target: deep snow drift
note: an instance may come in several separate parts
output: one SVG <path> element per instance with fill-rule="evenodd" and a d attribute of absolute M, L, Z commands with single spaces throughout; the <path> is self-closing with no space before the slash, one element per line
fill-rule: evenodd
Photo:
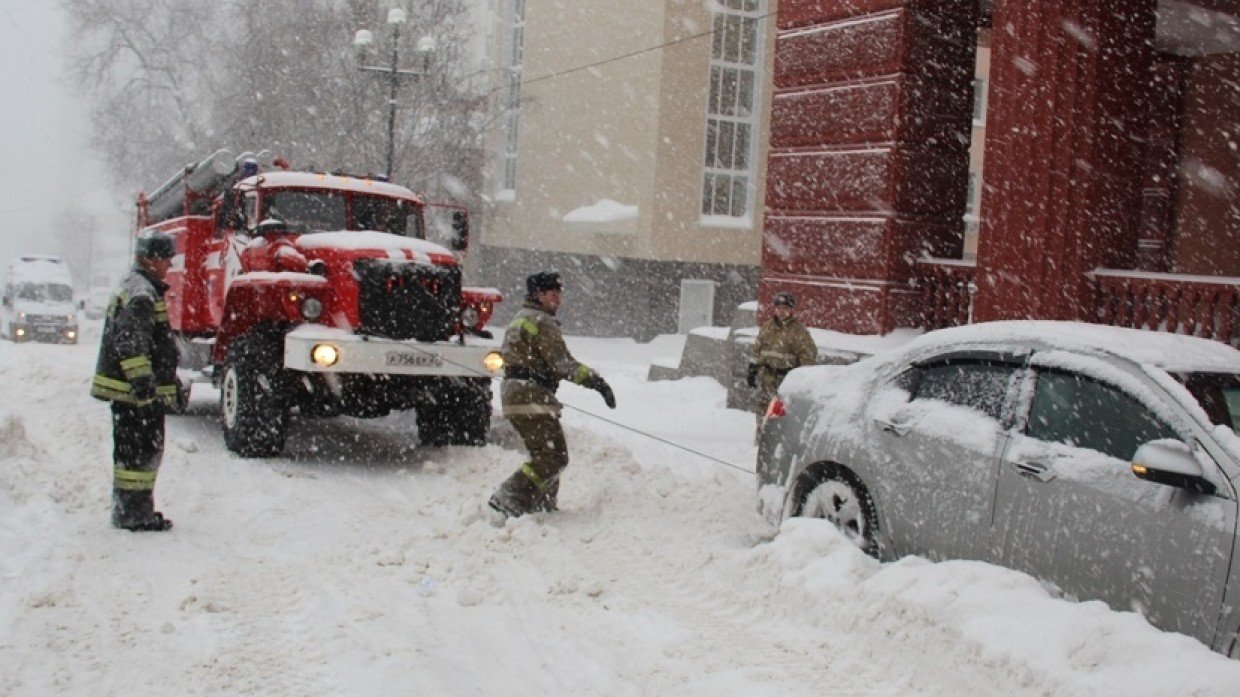
<path fill-rule="evenodd" d="M 485 497 L 523 458 L 515 434 L 498 418 L 485 448 L 418 449 L 410 418 L 301 422 L 283 458 L 244 461 L 225 451 L 215 418 L 215 391 L 197 385 L 191 415 L 169 418 L 169 443 L 156 498 L 177 527 L 167 534 L 134 534 L 108 528 L 111 447 L 107 407 L 87 396 L 98 330 L 95 322 L 79 346 L 0 345 L 0 621 L 0 695 L 703 695 L 1219 695 L 1237 694 L 1240 667 L 1185 637 L 1155 631 L 1136 615 L 1054 598 L 1029 576 L 973 562 L 932 563 L 916 558 L 879 566 L 821 521 L 790 521 L 777 536 L 754 509 L 752 415 L 724 409 L 725 391 L 710 379 L 647 383 L 648 362 L 678 356 L 681 337 L 664 337 L 652 343 L 569 338 L 577 357 L 598 368 L 614 386 L 620 407 L 611 413 L 594 392 L 563 386 L 571 458 L 560 498 L 562 512 L 492 525 L 482 508 Z M 645 437 L 641 432 L 684 445 L 705 458 Z"/>

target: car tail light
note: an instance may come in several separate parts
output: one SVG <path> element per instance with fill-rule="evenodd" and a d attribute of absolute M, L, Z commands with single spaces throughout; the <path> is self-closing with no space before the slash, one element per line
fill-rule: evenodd
<path fill-rule="evenodd" d="M 764 419 L 780 418 L 786 415 L 785 403 L 779 398 L 777 397 L 772 399 L 765 413 Z"/>

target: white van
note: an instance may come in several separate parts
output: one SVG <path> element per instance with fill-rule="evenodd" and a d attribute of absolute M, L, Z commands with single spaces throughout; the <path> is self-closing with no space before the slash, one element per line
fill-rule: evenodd
<path fill-rule="evenodd" d="M 79 337 L 77 311 L 73 296 L 73 283 L 67 264 L 58 256 L 29 254 L 20 256 L 10 264 L 0 303 L 0 334 L 13 341 L 35 340 L 57 342 L 76 343 Z"/>

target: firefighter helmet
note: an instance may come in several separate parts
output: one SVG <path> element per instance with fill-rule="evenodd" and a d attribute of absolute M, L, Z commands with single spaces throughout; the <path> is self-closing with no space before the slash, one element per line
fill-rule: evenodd
<path fill-rule="evenodd" d="M 169 259 L 175 256 L 176 252 L 174 239 L 166 233 L 156 230 L 152 230 L 141 233 L 137 238 L 135 245 L 135 258 L 154 258 Z"/>
<path fill-rule="evenodd" d="M 538 293 L 553 290 L 562 290 L 562 285 L 560 276 L 557 272 L 545 271 L 530 275 L 526 280 L 527 292 L 527 296 L 531 298 L 536 297 Z"/>
<path fill-rule="evenodd" d="M 795 296 L 791 293 L 787 292 L 779 292 L 774 295 L 772 303 L 774 305 L 784 305 L 790 308 L 795 308 L 796 302 Z"/>

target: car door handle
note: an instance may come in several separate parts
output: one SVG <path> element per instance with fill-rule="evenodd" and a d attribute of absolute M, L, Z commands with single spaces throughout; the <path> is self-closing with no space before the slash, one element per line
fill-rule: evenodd
<path fill-rule="evenodd" d="M 1056 475 L 1052 469 L 1046 464 L 1035 462 L 1028 462 L 1012 461 L 1011 464 L 1021 476 L 1033 479 L 1042 482 L 1048 482 L 1054 479 Z"/>
<path fill-rule="evenodd" d="M 896 423 L 887 421 L 881 419 L 875 418 L 874 422 L 882 431 L 891 433 L 897 436 L 904 436 L 911 430 L 911 426 L 907 424 Z"/>

